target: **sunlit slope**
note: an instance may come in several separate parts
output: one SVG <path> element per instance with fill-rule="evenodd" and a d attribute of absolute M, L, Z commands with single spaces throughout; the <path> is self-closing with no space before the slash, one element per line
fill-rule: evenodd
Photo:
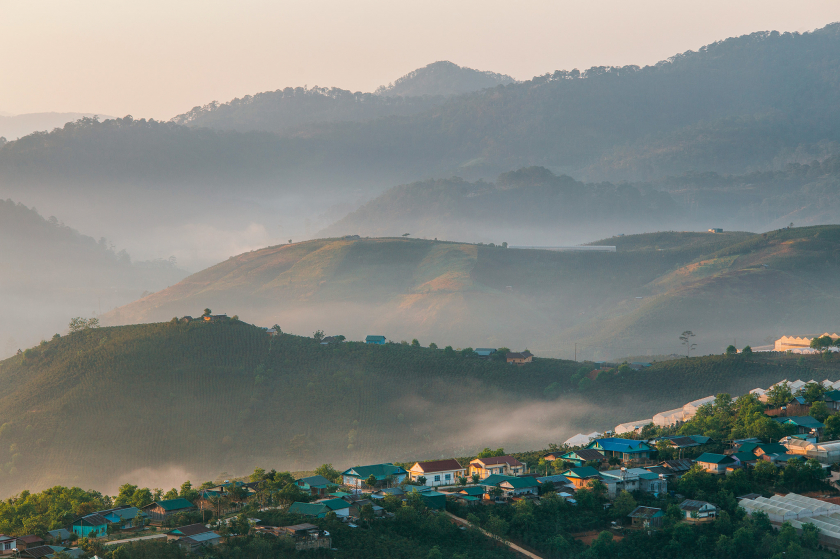
<path fill-rule="evenodd" d="M 487 445 L 522 451 L 561 442 L 575 432 L 608 429 L 621 422 L 643 418 L 717 392 L 741 393 L 785 379 L 836 379 L 840 374 L 840 361 L 824 362 L 817 358 L 800 362 L 796 356 L 748 360 L 718 356 L 658 363 L 640 372 L 606 373 L 581 392 L 574 377 L 582 363 L 540 358 L 523 367 L 442 350 L 398 344 L 375 346 L 355 342 L 323 347 L 311 338 L 283 335 L 271 339 L 263 330 L 241 322 L 211 323 L 197 321 L 102 328 L 63 336 L 0 363 L 0 497 L 4 498 L 25 488 L 40 489 L 57 484 L 90 487 L 113 494 L 120 483 L 128 481 L 167 489 L 190 478 L 195 484 L 226 472 L 230 475 L 247 473 L 255 467 L 302 470 L 329 461 L 339 468 L 387 460 L 406 461 L 468 455 Z"/>
<path fill-rule="evenodd" d="M 413 339 L 458 347 L 508 346 L 521 348 L 552 340 L 555 333 L 609 313 L 622 301 L 648 291 L 647 286 L 675 268 L 691 262 L 701 253 L 696 239 L 672 240 L 670 250 L 624 251 L 613 253 L 586 253 L 509 249 L 468 244 L 395 238 L 349 240 L 329 239 L 273 247 L 242 254 L 192 276 L 174 286 L 112 312 L 106 318 L 113 324 L 167 320 L 175 316 L 194 315 L 206 307 L 266 326 L 278 324 L 286 331 L 302 333 L 323 329 L 329 334 L 343 334 L 352 339 L 363 339 L 366 334 L 380 334 L 394 340 Z M 715 250 L 744 238 L 736 234 L 715 238 L 708 250 Z M 545 355 L 558 355 L 568 345 L 547 347 Z"/>
<path fill-rule="evenodd" d="M 835 286 L 840 269 L 840 226 L 821 226 L 780 230 L 750 237 L 741 242 L 703 256 L 660 277 L 645 287 L 650 295 L 628 311 L 601 322 L 587 324 L 566 333 L 593 348 L 599 346 L 656 348 L 670 343 L 677 351 L 680 347 L 677 338 L 683 330 L 693 330 L 699 351 L 720 353 L 729 343 L 760 345 L 770 344 L 775 337 L 796 332 L 801 335 L 819 333 L 836 327 L 840 310 L 840 295 Z"/>

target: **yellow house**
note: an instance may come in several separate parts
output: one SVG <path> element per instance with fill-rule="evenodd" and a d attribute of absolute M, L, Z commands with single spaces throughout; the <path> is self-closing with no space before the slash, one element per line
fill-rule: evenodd
<path fill-rule="evenodd" d="M 475 473 L 479 474 L 479 479 L 483 480 L 487 477 L 494 474 L 501 475 L 516 476 L 525 473 L 525 465 L 516 459 L 510 456 L 494 456 L 496 457 L 478 458 L 471 461 L 469 465 L 469 473 L 471 477 Z"/>

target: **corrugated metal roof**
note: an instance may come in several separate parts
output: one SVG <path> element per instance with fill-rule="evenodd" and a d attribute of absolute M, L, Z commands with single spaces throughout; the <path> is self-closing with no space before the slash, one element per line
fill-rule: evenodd
<path fill-rule="evenodd" d="M 707 502 L 695 500 L 688 500 L 688 499 L 679 504 L 680 509 L 690 511 L 695 510 L 699 510 L 706 506 L 710 506 L 716 508 L 712 504 Z"/>
<path fill-rule="evenodd" d="M 198 534 L 191 536 L 180 538 L 180 542 L 195 543 L 204 543 L 218 538 L 219 540 L 220 536 L 214 532 L 209 531 L 207 532 Z"/>
<path fill-rule="evenodd" d="M 561 474 L 569 478 L 573 477 L 581 479 L 591 477 L 600 476 L 599 471 L 592 467 L 588 466 L 582 467 L 569 469 Z"/>
<path fill-rule="evenodd" d="M 571 457 L 575 455 L 581 459 L 586 461 L 595 460 L 603 460 L 607 457 L 600 451 L 595 449 L 581 449 L 576 451 L 571 451 L 561 456 L 562 458 Z"/>
<path fill-rule="evenodd" d="M 735 461 L 729 456 L 720 454 L 712 453 L 703 453 L 695 460 L 698 462 L 718 464 L 725 464 L 730 463 Z"/>
<path fill-rule="evenodd" d="M 598 446 L 608 451 L 615 452 L 630 453 L 650 451 L 650 447 L 642 441 L 616 438 L 604 438 L 592 441 L 587 448 L 592 448 Z"/>
<path fill-rule="evenodd" d="M 514 489 L 521 489 L 526 488 L 537 487 L 541 484 L 536 478 L 530 477 L 516 477 L 503 481 L 502 484 L 506 484 L 510 485 Z"/>
<path fill-rule="evenodd" d="M 301 478 L 295 481 L 299 484 L 303 483 L 315 488 L 331 486 L 338 487 L 339 485 L 332 482 L 326 478 L 320 475 L 315 475 Z"/>
<path fill-rule="evenodd" d="M 631 512 L 628 516 L 632 518 L 640 518 L 647 519 L 662 516 L 663 514 L 662 510 L 657 508 L 647 507 L 643 506 L 639 506 Z"/>
<path fill-rule="evenodd" d="M 186 536 L 190 536 L 201 533 L 207 532 L 211 530 L 201 523 L 187 525 L 175 528 L 168 533 L 172 534 Z"/>
<path fill-rule="evenodd" d="M 423 472 L 428 473 L 457 470 L 463 470 L 464 468 L 456 459 L 446 459 L 444 460 L 428 461 L 422 462 L 418 462 L 411 468 L 413 471 L 416 466 Z"/>
<path fill-rule="evenodd" d="M 335 498 L 337 499 L 332 499 L 317 501 L 317 503 L 322 504 L 326 506 L 331 510 L 338 510 L 350 507 L 350 503 L 339 498 Z"/>
<path fill-rule="evenodd" d="M 183 509 L 192 508 L 195 506 L 191 502 L 184 498 L 176 498 L 167 500 L 157 501 L 143 508 L 152 507 L 156 505 L 162 507 L 166 512 Z"/>
<path fill-rule="evenodd" d="M 363 480 L 368 478 L 370 475 L 374 475 L 378 481 L 392 475 L 403 475 L 407 474 L 406 470 L 391 463 L 384 463 L 374 465 L 360 466 L 348 469 L 342 475 L 359 478 Z"/>

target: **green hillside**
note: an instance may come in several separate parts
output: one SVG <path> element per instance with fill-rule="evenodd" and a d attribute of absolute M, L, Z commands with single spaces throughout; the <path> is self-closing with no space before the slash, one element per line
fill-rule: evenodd
<path fill-rule="evenodd" d="M 785 378 L 839 378 L 838 364 L 813 359 L 804 364 L 792 357 L 770 361 L 714 357 L 658 363 L 642 372 L 605 373 L 582 392 L 577 388 L 581 363 L 539 358 L 522 368 L 497 360 L 484 360 L 453 351 L 397 344 L 374 346 L 357 343 L 323 346 L 313 339 L 284 334 L 271 339 L 263 330 L 238 321 L 215 323 L 192 321 L 91 329 L 59 337 L 0 363 L 0 496 L 5 497 L 25 487 L 32 489 L 61 484 L 91 487 L 114 494 L 120 482 L 154 479 L 157 484 L 186 479 L 213 479 L 222 472 L 251 472 L 255 466 L 300 470 L 328 461 L 340 466 L 380 461 L 469 455 L 486 446 L 523 450 L 559 442 L 577 431 L 609 428 L 622 421 L 643 418 L 717 391 L 743 392 Z"/>
<path fill-rule="evenodd" d="M 665 251 L 621 251 L 614 253 L 551 252 L 404 238 L 378 238 L 374 239 L 327 239 L 277 246 L 242 254 L 191 276 L 180 283 L 107 314 L 105 318 L 110 324 L 162 321 L 208 307 L 262 325 L 280 324 L 287 332 L 306 333 L 321 329 L 361 340 L 368 334 L 382 334 L 395 341 L 417 338 L 455 347 L 539 347 L 543 355 L 572 357 L 574 339 L 557 340 L 556 334 L 583 324 L 595 324 L 651 290 L 646 286 L 704 254 L 690 244 Z M 714 240 L 712 251 L 741 240 L 744 234 L 706 235 Z"/>
<path fill-rule="evenodd" d="M 328 239 L 272 247 L 242 254 L 187 278 L 179 284 L 111 312 L 105 318 L 112 324 L 160 321 L 208 307 L 263 325 L 280 324 L 287 332 L 306 333 L 321 329 L 361 340 L 368 334 L 382 334 L 395 341 L 417 338 L 455 347 L 527 347 L 543 356 L 572 358 L 575 354 L 596 360 L 625 355 L 657 355 L 683 352 L 677 336 L 687 329 L 696 333 L 699 353 L 719 353 L 736 339 L 739 345 L 764 346 L 779 336 L 837 329 L 835 314 L 840 302 L 834 283 L 840 261 L 837 241 L 840 225 L 777 230 L 766 234 L 666 232 L 610 238 L 595 243 L 617 246 L 616 253 L 555 252 L 404 238 Z"/>
<path fill-rule="evenodd" d="M 836 327 L 840 298 L 833 287 L 840 267 L 840 226 L 822 226 L 780 230 L 750 237 L 739 242 L 697 258 L 688 265 L 679 267 L 645 286 L 647 297 L 625 313 L 615 315 L 602 321 L 584 325 L 563 334 L 579 339 L 584 346 L 636 347 L 668 338 L 675 339 L 680 331 L 691 330 L 697 334 L 702 351 L 718 351 L 737 340 L 739 346 L 772 344 L 774 339 L 789 332 L 815 333 Z"/>

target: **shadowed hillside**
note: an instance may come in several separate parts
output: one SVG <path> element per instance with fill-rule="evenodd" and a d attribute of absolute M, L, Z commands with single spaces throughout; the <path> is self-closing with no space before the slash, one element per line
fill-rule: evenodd
<path fill-rule="evenodd" d="M 740 393 L 787 378 L 839 378 L 838 363 L 784 356 L 773 360 L 712 357 L 658 363 L 640 372 L 624 368 L 600 375 L 584 389 L 578 387 L 576 372 L 591 370 L 593 365 L 539 358 L 522 367 L 452 351 L 397 344 L 374 346 L 354 342 L 325 346 L 315 340 L 286 334 L 272 338 L 263 330 L 238 321 L 211 323 L 192 321 L 82 330 L 50 341 L 0 363 L 0 497 L 59 484 L 90 487 L 113 494 L 122 482 L 164 486 L 253 471 L 254 467 L 301 470 L 329 461 L 340 469 L 356 464 L 470 455 L 485 446 L 503 446 L 510 451 L 544 448 L 548 442 L 560 442 L 575 432 L 608 429 L 620 422 L 644 418 L 694 399 L 720 392 Z"/>

